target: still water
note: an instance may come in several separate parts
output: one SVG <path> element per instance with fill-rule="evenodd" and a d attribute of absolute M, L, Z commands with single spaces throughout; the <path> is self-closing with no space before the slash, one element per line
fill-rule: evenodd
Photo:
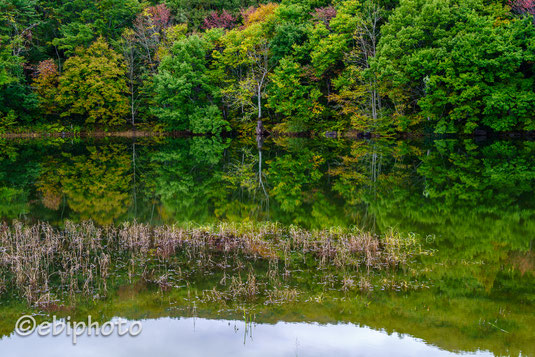
<path fill-rule="evenodd" d="M 185 318 L 181 319 L 162 318 L 155 320 L 141 320 L 143 327 L 143 333 L 136 337 L 120 337 L 113 335 L 107 338 L 81 337 L 74 347 L 67 336 L 44 338 L 35 336 L 24 338 L 13 337 L 1 339 L 3 355 L 76 356 L 145 356 L 149 355 L 162 356 L 323 356 L 414 356 L 418 355 L 433 356 L 449 356 L 455 354 L 427 344 L 423 340 L 407 335 L 391 334 L 352 324 L 332 324 L 322 325 L 311 323 L 292 323 L 280 322 L 273 324 L 253 324 L 248 331 L 242 321 Z M 479 351 L 473 355 L 483 356 L 492 354 L 487 352 Z"/>
<path fill-rule="evenodd" d="M 189 139 L 168 138 L 120 139 L 72 139 L 0 141 L 0 217 L 9 226 L 15 220 L 29 224 L 44 221 L 61 230 L 65 223 L 90 220 L 99 226 L 120 226 L 125 222 L 137 222 L 155 226 L 171 224 L 197 226 L 227 222 L 262 224 L 268 222 L 305 229 L 356 228 L 381 236 L 393 230 L 418 241 L 424 254 L 416 255 L 407 266 L 396 272 L 396 284 L 387 283 L 391 277 L 383 272 L 360 272 L 342 283 L 303 262 L 283 291 L 297 291 L 291 302 L 269 305 L 263 301 L 231 302 L 195 300 L 191 294 L 209 290 L 223 281 L 218 273 L 168 289 L 117 281 L 98 302 L 58 302 L 55 309 L 29 305 L 9 282 L 9 273 L 2 272 L 0 303 L 1 327 L 0 354 L 11 355 L 72 351 L 72 355 L 247 355 L 289 355 L 296 356 L 336 355 L 434 355 L 461 354 L 535 355 L 535 255 L 532 248 L 535 237 L 535 143 L 529 141 L 487 140 L 348 141 L 277 138 L 258 143 L 253 140 L 196 137 Z M 67 338 L 18 337 L 12 332 L 18 316 L 28 313 L 50 316 L 56 313 L 81 317 L 91 314 L 105 320 L 118 316 L 143 321 L 144 331 L 138 338 L 82 338 L 74 348 Z M 249 275 L 261 275 L 267 268 L 260 262 L 250 262 Z M 243 308 L 255 315 L 243 318 Z M 248 320 L 252 327 L 243 333 Z"/>

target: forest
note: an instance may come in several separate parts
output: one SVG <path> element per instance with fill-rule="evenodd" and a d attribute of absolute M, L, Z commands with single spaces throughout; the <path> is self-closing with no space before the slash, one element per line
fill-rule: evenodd
<path fill-rule="evenodd" d="M 292 133 L 356 132 L 383 135 L 403 133 L 472 134 L 477 131 L 502 132 L 534 130 L 535 0 L 284 0 L 277 2 L 250 0 L 167 0 L 163 2 L 131 0 L 0 0 L 0 132 L 7 133 L 23 130 L 65 131 L 120 130 L 131 127 L 215 135 L 225 132 L 251 132 L 260 127 L 269 132 Z"/>

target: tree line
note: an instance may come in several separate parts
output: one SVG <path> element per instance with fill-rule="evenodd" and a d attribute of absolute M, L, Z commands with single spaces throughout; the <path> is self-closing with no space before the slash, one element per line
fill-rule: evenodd
<path fill-rule="evenodd" d="M 478 129 L 498 131 L 528 131 L 534 128 L 535 0 L 490 1 L 482 0 L 284 0 L 277 3 L 252 0 L 168 0 L 163 3 L 134 0 L 79 0 L 57 1 L 29 0 L 0 0 L 0 129 L 5 131 L 57 122 L 85 128 L 117 128 L 144 123 L 172 130 L 217 134 L 230 130 L 247 131 L 257 127 L 284 133 L 356 130 L 360 132 L 383 134 L 402 132 L 471 133 Z"/>

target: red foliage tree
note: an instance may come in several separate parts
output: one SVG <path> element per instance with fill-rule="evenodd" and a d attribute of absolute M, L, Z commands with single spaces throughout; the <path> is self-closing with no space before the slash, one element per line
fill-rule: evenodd
<path fill-rule="evenodd" d="M 211 12 L 204 20 L 203 29 L 219 28 L 230 29 L 235 26 L 236 20 L 232 15 L 225 10 L 223 10 L 220 15 L 215 11 Z"/>
<path fill-rule="evenodd" d="M 134 30 L 136 41 L 143 49 L 144 59 L 148 64 L 150 68 L 155 69 L 157 60 L 154 56 L 165 34 L 165 30 L 171 26 L 171 13 L 164 3 L 159 5 L 147 7 L 139 14 L 134 22 Z"/>
<path fill-rule="evenodd" d="M 147 7 L 143 12 L 139 14 L 134 22 L 134 26 L 136 29 L 150 32 L 153 34 L 160 34 L 163 30 L 171 25 L 171 13 L 164 3 L 159 5 Z"/>
<path fill-rule="evenodd" d="M 58 73 L 58 69 L 56 63 L 51 59 L 47 59 L 49 60 L 44 60 L 40 62 L 37 66 L 37 70 L 36 72 L 37 76 L 43 77 L 56 76 Z"/>
<path fill-rule="evenodd" d="M 511 6 L 511 8 L 512 12 L 520 14 L 526 14 L 535 15 L 535 0 L 509 0 L 509 6 Z"/>
<path fill-rule="evenodd" d="M 326 6 L 328 7 L 316 8 L 314 12 L 311 13 L 311 16 L 318 22 L 323 22 L 328 28 L 330 20 L 335 17 L 337 13 L 335 8 L 332 6 Z"/>
<path fill-rule="evenodd" d="M 158 32 L 167 27 L 170 26 L 171 18 L 171 11 L 167 8 L 165 4 L 159 4 L 159 5 L 148 7 L 145 11 L 144 15 L 148 17 L 152 23 L 157 29 Z"/>
<path fill-rule="evenodd" d="M 50 114 L 57 112 L 57 107 L 55 99 L 57 92 L 57 90 L 59 75 L 58 67 L 52 59 L 48 59 L 40 62 L 37 67 L 36 74 L 34 81 L 34 88 L 39 96 L 40 104 L 45 113 Z"/>

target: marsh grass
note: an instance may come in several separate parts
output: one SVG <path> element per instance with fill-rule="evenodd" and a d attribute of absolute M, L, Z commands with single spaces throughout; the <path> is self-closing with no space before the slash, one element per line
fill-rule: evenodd
<path fill-rule="evenodd" d="M 125 223 L 119 227 L 110 226 L 100 227 L 89 221 L 80 223 L 67 222 L 61 230 L 43 222 L 29 225 L 16 221 L 9 225 L 4 223 L 0 227 L 0 294 L 13 294 L 24 297 L 30 305 L 48 306 L 74 300 L 81 296 L 94 299 L 105 297 L 108 289 L 140 279 L 164 291 L 183 287 L 194 288 L 194 293 L 200 300 L 223 302 L 263 300 L 268 304 L 295 301 L 300 295 L 300 289 L 327 289 L 345 291 L 370 291 L 376 288 L 397 290 L 410 287 L 397 277 L 397 271 L 406 269 L 418 256 L 429 253 L 422 250 L 416 238 L 391 231 L 380 237 L 362 231 L 341 229 L 319 230 L 307 230 L 292 226 L 284 227 L 277 224 L 221 224 L 210 226 L 153 226 L 137 223 Z"/>

